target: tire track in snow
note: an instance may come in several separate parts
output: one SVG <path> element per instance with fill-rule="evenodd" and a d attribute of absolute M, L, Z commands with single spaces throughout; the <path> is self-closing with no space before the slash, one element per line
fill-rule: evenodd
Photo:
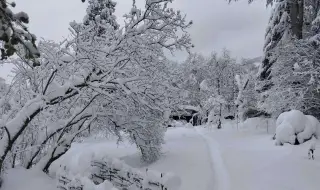
<path fill-rule="evenodd" d="M 201 136 L 202 136 L 208 149 L 210 157 L 211 162 L 212 170 L 214 174 L 214 190 L 229 190 L 230 186 L 229 181 L 229 176 L 221 154 L 220 147 L 220 146 L 217 141 L 203 133 L 199 128 L 195 128 L 195 131 Z"/>

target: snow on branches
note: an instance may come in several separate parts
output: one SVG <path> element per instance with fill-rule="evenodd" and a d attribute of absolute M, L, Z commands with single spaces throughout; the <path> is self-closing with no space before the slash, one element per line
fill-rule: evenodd
<path fill-rule="evenodd" d="M 169 0 L 146 1 L 146 10 L 139 9 L 134 5 L 136 11 L 132 11 L 126 15 L 126 23 L 124 28 L 117 28 L 112 20 L 115 6 L 108 6 L 100 11 L 94 12 L 92 8 L 88 7 L 88 16 L 84 18 L 95 18 L 89 22 L 81 23 L 71 23 L 71 30 L 73 37 L 59 44 L 48 41 L 40 42 L 39 47 L 42 56 L 36 60 L 41 63 L 39 67 L 33 67 L 31 61 L 22 59 L 13 59 L 9 61 L 17 66 L 15 77 L 11 87 L 11 93 L 6 97 L 11 107 L 10 113 L 1 116 L 1 128 L 3 132 L 3 138 L 1 139 L 0 166 L 2 170 L 20 165 L 26 168 L 37 167 L 48 173 L 51 164 L 68 150 L 72 142 L 78 137 L 94 129 L 108 129 L 119 135 L 119 130 L 127 133 L 140 150 L 145 161 L 154 161 L 159 157 L 164 133 L 168 118 L 167 113 L 170 108 L 173 97 L 177 91 L 173 86 L 166 74 L 170 67 L 162 50 L 167 49 L 173 52 L 178 49 L 184 49 L 188 50 L 192 47 L 189 36 L 185 30 L 191 25 L 180 12 L 167 7 Z M 104 14 L 104 22 L 97 22 L 99 14 L 101 19 Z M 177 31 L 181 31 L 183 35 L 178 35 Z"/>
<path fill-rule="evenodd" d="M 0 39 L 2 42 L 0 49 L 1 51 L 1 60 L 6 59 L 11 56 L 15 53 L 17 53 L 21 56 L 27 59 L 33 59 L 39 57 L 39 52 L 35 44 L 36 37 L 28 31 L 26 26 L 29 22 L 29 16 L 24 12 L 13 13 L 9 6 L 14 7 L 17 5 L 13 2 L 9 4 L 6 0 L 2 0 L 0 3 Z M 37 64 L 33 65 L 36 66 Z"/>

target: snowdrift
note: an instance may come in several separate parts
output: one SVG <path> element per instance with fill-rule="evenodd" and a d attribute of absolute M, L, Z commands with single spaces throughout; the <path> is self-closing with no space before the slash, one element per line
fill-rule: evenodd
<path fill-rule="evenodd" d="M 276 145 L 283 145 L 284 143 L 297 144 L 301 144 L 308 140 L 310 140 L 314 135 L 317 139 L 320 135 L 320 124 L 318 120 L 313 116 L 309 115 L 304 115 L 301 111 L 297 110 L 290 110 L 292 111 L 285 112 L 279 115 L 279 116 L 276 122 Z"/>
<path fill-rule="evenodd" d="M 71 189 L 78 190 L 118 190 L 107 180 L 102 183 L 97 185 L 93 183 L 93 181 L 86 177 L 78 175 L 70 177 L 72 176 L 61 175 L 58 179 L 51 178 L 46 174 L 40 170 L 33 169 L 17 168 L 9 169 L 4 176 L 2 185 L 1 190 L 73 190 Z"/>
<path fill-rule="evenodd" d="M 54 179 L 52 179 L 47 175 L 41 171 L 35 170 L 29 170 L 22 168 L 15 168 L 8 170 L 4 176 L 3 177 L 3 183 L 1 189 L 2 190 L 57 190 L 56 183 Z"/>

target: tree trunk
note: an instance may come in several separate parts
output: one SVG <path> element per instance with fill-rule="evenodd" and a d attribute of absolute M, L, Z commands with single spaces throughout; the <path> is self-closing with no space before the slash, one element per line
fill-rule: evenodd
<path fill-rule="evenodd" d="M 219 113 L 219 117 L 218 124 L 217 128 L 220 129 L 222 128 L 221 118 L 222 114 L 222 104 L 220 103 Z"/>
<path fill-rule="evenodd" d="M 290 13 L 291 25 L 291 29 L 293 34 L 296 38 L 301 39 L 303 38 L 303 33 L 304 15 L 304 0 L 291 0 L 290 7 Z"/>
<path fill-rule="evenodd" d="M 220 102 L 219 107 L 219 115 L 218 124 L 217 128 L 220 129 L 221 129 L 221 124 L 222 110 L 222 105 Z M 220 79 L 219 78 L 222 76 L 220 75 L 218 79 L 218 83 L 217 82 L 218 87 L 218 91 L 219 99 L 221 94 L 220 89 L 221 85 L 220 84 Z"/>

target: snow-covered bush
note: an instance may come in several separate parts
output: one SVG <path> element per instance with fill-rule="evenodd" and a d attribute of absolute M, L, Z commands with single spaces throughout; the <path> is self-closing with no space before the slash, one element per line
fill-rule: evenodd
<path fill-rule="evenodd" d="M 305 126 L 305 130 L 304 128 L 303 132 L 297 134 L 297 138 L 299 142 L 299 143 L 303 143 L 305 140 L 310 139 L 313 135 L 317 138 L 319 138 L 320 122 L 315 117 L 310 115 L 306 115 L 307 120 Z"/>
<path fill-rule="evenodd" d="M 296 137 L 294 129 L 290 123 L 286 121 L 283 121 L 283 122 L 278 125 L 277 124 L 276 133 L 276 145 L 284 145 L 282 144 L 287 143 L 294 144 L 295 143 Z"/>
<path fill-rule="evenodd" d="M 306 125 L 307 119 L 303 113 L 301 111 L 297 110 L 292 110 L 290 111 L 281 113 L 277 119 L 276 124 L 276 126 L 278 126 L 285 121 L 292 125 L 293 131 L 296 135 L 297 134 L 303 131 L 304 131 Z"/>
<path fill-rule="evenodd" d="M 312 138 L 312 136 L 319 137 L 319 133 L 320 125 L 319 121 L 313 116 L 309 115 L 304 115 L 301 111 L 295 110 L 291 110 L 291 111 L 280 114 L 276 122 L 276 143 L 277 145 L 281 145 L 285 143 L 296 144 L 300 144 Z"/>
<path fill-rule="evenodd" d="M 164 139 L 163 139 L 166 128 L 166 126 L 155 123 L 155 124 L 151 123 L 147 123 L 147 125 L 145 126 L 139 127 L 139 129 L 133 130 L 128 130 L 130 136 L 130 140 L 134 143 L 135 143 L 137 147 L 140 151 L 142 160 L 143 161 L 147 163 L 151 163 L 157 160 L 158 160 L 161 155 L 161 146 L 164 142 Z"/>

